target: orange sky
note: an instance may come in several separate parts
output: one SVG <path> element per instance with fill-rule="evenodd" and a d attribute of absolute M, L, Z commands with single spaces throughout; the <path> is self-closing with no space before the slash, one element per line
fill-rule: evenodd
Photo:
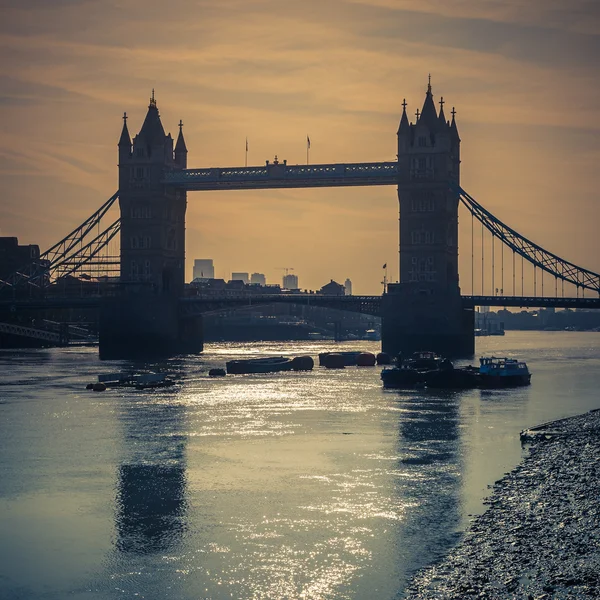
<path fill-rule="evenodd" d="M 406 97 L 411 115 L 421 106 L 430 71 L 435 101 L 443 94 L 447 109 L 455 105 L 462 142 L 462 186 L 489 210 L 523 234 L 566 259 L 600 272 L 599 204 L 600 170 L 598 57 L 600 53 L 600 5 L 594 0 L 453 0 L 305 0 L 301 2 L 242 0 L 150 2 L 143 0 L 1 0 L 0 7 L 0 174 L 3 193 L 0 203 L 0 235 L 17 235 L 22 243 L 38 243 L 44 250 L 80 223 L 117 189 L 117 146 L 123 110 L 128 112 L 130 133 L 139 131 L 153 86 L 165 129 L 175 135 L 180 117 L 184 120 L 189 167 L 243 166 L 246 135 L 249 141 L 249 164 L 262 164 L 276 155 L 292 164 L 306 162 L 306 134 L 311 135 L 311 163 L 393 160 L 402 99 Z M 331 279 L 352 279 L 355 293 L 380 293 L 381 265 L 388 262 L 392 278 L 397 278 L 397 199 L 394 187 L 375 188 L 189 193 L 187 220 L 187 274 L 190 278 L 193 258 L 214 258 L 217 276 L 228 278 L 232 271 L 265 272 L 269 282 L 280 282 L 283 267 L 293 267 L 303 288 L 317 288 Z M 470 264 L 465 264 L 471 220 L 462 212 L 463 292 L 470 293 Z"/>

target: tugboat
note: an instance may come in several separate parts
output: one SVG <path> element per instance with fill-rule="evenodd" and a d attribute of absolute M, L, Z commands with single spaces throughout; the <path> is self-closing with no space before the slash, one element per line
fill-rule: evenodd
<path fill-rule="evenodd" d="M 483 388 L 498 388 L 522 386 L 530 385 L 531 375 L 525 362 L 509 358 L 500 358 L 492 356 L 480 358 L 479 376 L 479 385 Z"/>
<path fill-rule="evenodd" d="M 381 374 L 384 387 L 389 388 L 412 389 L 417 388 L 444 389 L 472 389 L 478 386 L 479 376 L 477 372 L 466 368 L 455 368 L 451 361 L 430 351 L 415 352 L 408 360 L 404 361 L 399 357 L 397 361 L 398 366 L 390 369 L 384 369 Z"/>
<path fill-rule="evenodd" d="M 384 369 L 380 375 L 385 388 L 402 388 L 406 389 L 427 387 L 436 388 L 454 388 L 475 387 L 475 378 L 468 374 L 464 374 L 460 369 L 455 369 L 451 361 L 430 351 L 415 352 L 410 358 L 403 360 L 400 355 L 397 360 L 397 366 L 389 369 Z"/>

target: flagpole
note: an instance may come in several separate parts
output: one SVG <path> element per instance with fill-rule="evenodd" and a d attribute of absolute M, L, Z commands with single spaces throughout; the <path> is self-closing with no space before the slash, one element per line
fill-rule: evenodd
<path fill-rule="evenodd" d="M 307 133 L 307 166 L 309 163 L 309 155 L 310 143 L 310 139 Z"/>
<path fill-rule="evenodd" d="M 245 167 L 247 167 L 248 151 L 248 138 L 246 137 L 245 155 Z"/>

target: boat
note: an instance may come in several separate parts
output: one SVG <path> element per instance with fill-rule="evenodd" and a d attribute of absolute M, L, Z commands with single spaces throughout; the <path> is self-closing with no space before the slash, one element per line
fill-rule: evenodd
<path fill-rule="evenodd" d="M 271 357 L 237 360 L 227 361 L 226 368 L 228 374 L 270 373 L 269 372 L 289 371 L 293 369 L 293 363 L 292 359 L 281 356 L 276 357 Z"/>
<path fill-rule="evenodd" d="M 166 374 L 144 374 L 140 375 L 136 375 L 133 380 L 135 388 L 138 390 L 168 387 L 174 385 L 175 381 L 167 377 Z"/>
<path fill-rule="evenodd" d="M 408 389 L 419 387 L 424 387 L 424 377 L 419 371 L 405 366 L 382 369 L 381 376 L 384 388 L 399 388 Z"/>
<path fill-rule="evenodd" d="M 501 358 L 492 356 L 493 357 L 481 357 L 479 371 L 479 385 L 484 388 L 497 388 L 521 386 L 529 385 L 531 380 L 531 375 L 525 362 L 505 357 Z"/>
<path fill-rule="evenodd" d="M 439 389 L 471 389 L 478 387 L 479 379 L 478 372 L 465 368 L 455 368 L 451 361 L 430 351 L 422 351 L 415 353 L 405 360 L 399 357 L 397 362 L 398 366 L 392 368 L 384 369 L 381 374 L 384 387 L 389 388 L 412 389 L 424 388 Z"/>
<path fill-rule="evenodd" d="M 454 367 L 451 362 L 430 351 L 414 352 L 409 358 L 405 359 L 400 354 L 397 359 L 397 366 L 382 370 L 381 377 L 384 387 L 401 388 L 412 388 L 425 387 L 426 383 L 426 374 L 432 372 L 437 371 L 441 368 L 446 369 Z"/>
<path fill-rule="evenodd" d="M 173 385 L 175 381 L 171 379 L 164 373 L 155 373 L 137 374 L 130 372 L 122 372 L 118 373 L 98 374 L 98 384 L 91 385 L 103 385 L 107 387 L 134 387 L 137 389 L 142 389 L 166 387 Z"/>
<path fill-rule="evenodd" d="M 472 389 L 479 386 L 479 374 L 468 368 L 452 368 L 450 369 L 438 369 L 425 372 L 424 377 L 425 387 L 432 389 L 450 389 L 459 390 Z"/>
<path fill-rule="evenodd" d="M 331 355 L 342 356 L 344 366 L 356 366 L 359 355 L 363 352 L 359 351 L 343 351 L 339 352 L 327 352 L 319 353 L 319 366 L 328 366 L 328 357 Z"/>
<path fill-rule="evenodd" d="M 479 368 L 470 365 L 465 367 L 457 368 L 447 359 L 430 352 L 421 352 L 413 354 L 409 359 L 403 361 L 400 357 L 396 367 L 384 369 L 380 375 L 385 388 L 413 389 L 425 388 L 434 389 L 465 389 L 482 388 L 489 389 L 530 385 L 531 375 L 525 362 L 509 358 L 481 357 Z"/>

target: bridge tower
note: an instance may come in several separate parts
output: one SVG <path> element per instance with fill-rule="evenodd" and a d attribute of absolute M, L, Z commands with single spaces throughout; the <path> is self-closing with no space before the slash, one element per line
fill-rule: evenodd
<path fill-rule="evenodd" d="M 164 185 L 165 174 L 187 168 L 187 150 L 180 120 L 178 137 L 174 148 L 171 133 L 165 134 L 153 90 L 147 113 L 139 133 L 131 140 L 128 129 L 126 113 L 118 145 L 119 197 L 121 217 L 120 243 L 121 295 L 105 303 L 101 312 L 100 343 L 100 354 L 102 358 L 132 357 L 146 354 L 170 354 L 181 351 L 202 350 L 201 333 L 198 329 L 199 322 L 182 321 L 179 315 L 179 301 L 184 292 L 185 256 L 185 217 L 187 201 L 185 189 Z"/>
<path fill-rule="evenodd" d="M 446 120 L 442 97 L 438 115 L 429 81 L 422 110 L 417 110 L 415 123 L 409 122 L 404 101 L 402 116 L 397 134 L 399 179 L 398 188 L 400 223 L 400 264 L 399 283 L 389 285 L 382 301 L 382 349 L 391 354 L 430 350 L 453 356 L 472 355 L 474 351 L 473 311 L 463 308 L 460 293 L 458 267 L 458 198 L 457 187 L 460 182 L 460 140 L 453 108 L 451 121 Z"/>

